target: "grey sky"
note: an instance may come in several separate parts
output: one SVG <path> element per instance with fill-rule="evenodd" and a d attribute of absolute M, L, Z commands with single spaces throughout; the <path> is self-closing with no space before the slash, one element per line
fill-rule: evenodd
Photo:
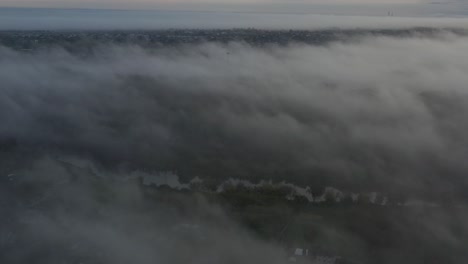
<path fill-rule="evenodd" d="M 440 27 L 463 27 L 468 28 L 468 19 L 460 16 L 464 16 L 462 12 L 447 10 L 443 12 L 429 8 L 419 8 L 415 6 L 409 6 L 405 9 L 369 8 L 365 10 L 359 8 L 339 7 L 332 9 L 327 6 L 320 6 L 308 13 L 306 8 L 303 8 L 303 13 L 285 12 L 210 12 L 150 11 L 69 9 L 30 9 L 0 8 L 0 30 L 16 29 L 20 30 L 39 29 L 37 30 L 50 29 L 149 29 L 174 28 L 241 28 L 252 27 L 264 29 L 311 29 L 337 27 L 344 28 L 402 28 L 427 26 Z M 388 17 L 386 13 L 390 10 L 395 13 L 396 17 Z"/>
<path fill-rule="evenodd" d="M 295 0 L 288 1 L 278 0 L 117 0 L 0 0 L 0 29 L 98 29 L 121 28 L 129 29 L 138 28 L 152 29 L 157 28 L 178 28 L 182 27 L 211 28 L 253 27 L 260 28 L 300 28 L 345 27 L 350 28 L 359 27 L 363 28 L 372 27 L 451 26 L 461 26 L 465 27 L 468 23 L 459 17 L 465 17 L 468 13 L 468 4 L 460 0 L 440 0 L 436 2 L 429 0 Z M 43 8 L 82 9 L 88 10 L 52 10 L 6 9 L 1 7 Z M 193 11 L 192 13 L 178 12 L 153 12 L 154 10 L 163 11 Z M 135 11 L 123 12 L 114 10 L 147 10 L 139 13 Z M 390 12 L 395 15 L 395 19 L 384 18 Z M 88 9 L 110 9 L 115 11 L 93 11 Z M 440 20 L 441 17 L 450 19 Z M 376 19 L 370 17 L 381 17 Z M 419 18 L 414 20 L 409 18 Z"/>
<path fill-rule="evenodd" d="M 135 0 L 131 1 L 127 0 L 0 0 L 0 7 L 43 7 L 66 8 L 93 8 L 116 9 L 163 9 L 201 11 L 213 10 L 220 11 L 245 11 L 288 12 L 315 12 L 315 10 L 323 11 L 326 6 L 330 13 L 357 12 L 352 9 L 361 9 L 363 13 L 376 8 L 387 6 L 391 6 L 404 9 L 408 8 L 414 9 L 416 5 L 418 9 L 427 9 L 429 5 L 431 8 L 443 10 L 450 9 L 459 9 L 458 5 L 463 2 L 459 0 L 441 0 L 437 1 L 425 0 L 293 0 L 289 1 L 279 0 Z"/>

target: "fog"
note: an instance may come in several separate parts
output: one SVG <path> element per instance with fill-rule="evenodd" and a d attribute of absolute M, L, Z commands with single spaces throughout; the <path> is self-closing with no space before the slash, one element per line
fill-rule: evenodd
<path fill-rule="evenodd" d="M 286 47 L 255 48 L 242 43 L 220 44 L 206 44 L 147 50 L 137 47 L 120 46 L 96 48 L 90 55 L 84 57 L 67 53 L 59 48 L 28 53 L 17 52 L 3 48 L 0 57 L 0 78 L 3 86 L 0 107 L 0 137 L 17 140 L 18 144 L 48 152 L 55 151 L 91 158 L 107 166 L 121 166 L 178 171 L 185 177 L 238 177 L 242 178 L 289 177 L 293 180 L 306 182 L 316 179 L 354 189 L 354 183 L 366 181 L 365 188 L 386 186 L 421 191 L 436 191 L 441 195 L 464 195 L 466 162 L 466 89 L 468 64 L 463 51 L 468 45 L 467 37 L 443 34 L 436 38 L 366 38 L 348 43 L 336 43 L 323 47 L 292 44 Z"/>
<path fill-rule="evenodd" d="M 202 196 L 181 197 L 172 204 L 162 203 L 156 199 L 145 197 L 136 183 L 130 182 L 114 181 L 119 175 L 110 175 L 101 171 L 73 166 L 66 162 L 49 158 L 35 160 L 30 167 L 21 169 L 9 176 L 13 182 L 3 181 L 1 186 L 2 210 L 3 217 L 0 221 L 0 261 L 6 263 L 154 263 L 285 263 L 287 258 L 286 252 L 277 245 L 259 240 L 228 218 L 220 207 L 207 201 Z"/>
<path fill-rule="evenodd" d="M 263 241 L 239 225 L 217 204 L 195 195 L 175 199 L 174 205 L 145 199 L 139 185 L 124 180 L 133 172 L 175 171 L 186 181 L 195 177 L 221 182 L 228 179 L 284 181 L 321 190 L 329 186 L 352 192 L 376 192 L 413 198 L 448 205 L 435 212 L 419 208 L 411 211 L 410 219 L 418 223 L 418 228 L 410 231 L 399 215 L 393 215 L 391 229 L 396 234 L 414 235 L 431 244 L 434 248 L 420 248 L 413 259 L 400 257 L 413 254 L 396 245 L 378 252 L 386 263 L 418 263 L 425 251 L 443 252 L 435 260 L 448 262 L 467 259 L 464 247 L 468 230 L 466 225 L 468 132 L 468 56 L 463 51 L 468 49 L 468 37 L 442 32 L 434 36 L 415 35 L 403 38 L 370 36 L 317 46 L 294 43 L 284 46 L 271 45 L 256 47 L 241 42 L 192 44 L 147 49 L 137 46 L 97 46 L 83 53 L 71 53 L 58 46 L 23 52 L 0 47 L 0 112 L 1 196 L 3 213 L 0 241 L 7 263 L 60 263 L 63 254 L 86 254 L 91 251 L 104 263 L 284 263 L 288 256 L 278 244 Z M 369 241 L 354 233 L 323 224 L 323 235 L 339 247 L 359 252 L 363 259 L 373 254 L 362 246 Z M 202 234 L 202 244 L 178 234 L 180 229 Z M 63 161 L 69 157 L 85 163 Z M 10 230 L 22 230 L 18 235 Z"/>
<path fill-rule="evenodd" d="M 0 221 L 0 260 L 4 263 L 133 263 L 258 263 L 273 264 L 288 263 L 288 254 L 285 248 L 277 242 L 261 239 L 236 221 L 235 213 L 231 213 L 199 194 L 176 194 L 160 190 L 148 194 L 135 182 L 121 180 L 125 174 L 113 173 L 95 168 L 91 163 L 80 165 L 76 160 L 72 163 L 61 158 L 44 157 L 34 161 L 29 165 L 15 171 L 6 178 L 2 178 L 0 197 L 3 217 Z M 322 244 L 350 252 L 354 256 L 359 256 L 359 263 L 397 263 L 412 264 L 430 261 L 456 263 L 467 258 L 465 248 L 468 229 L 466 222 L 468 215 L 466 207 L 432 209 L 419 206 L 403 210 L 399 213 L 376 214 L 359 225 L 359 231 L 311 219 L 320 231 L 313 234 Z M 278 207 L 279 213 L 292 225 L 301 218 L 300 214 L 284 207 Z M 377 232 L 376 236 L 385 235 L 374 241 L 365 240 L 368 232 Z M 391 232 L 373 228 L 376 223 L 390 226 Z M 343 221 L 351 223 L 362 221 L 358 214 Z M 293 246 L 302 247 L 300 235 Z M 273 236 L 281 238 L 281 229 Z M 407 244 L 415 239 L 421 244 Z M 398 244 L 393 244 L 397 235 Z"/>

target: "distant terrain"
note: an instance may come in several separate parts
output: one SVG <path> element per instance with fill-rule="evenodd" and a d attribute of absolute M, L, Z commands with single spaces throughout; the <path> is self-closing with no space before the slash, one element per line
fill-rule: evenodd
<path fill-rule="evenodd" d="M 18 50 L 27 50 L 48 47 L 61 47 L 71 51 L 84 49 L 99 45 L 136 45 L 148 48 L 154 48 L 165 46 L 202 43 L 207 42 L 223 43 L 236 42 L 243 42 L 253 45 L 276 45 L 301 44 L 323 45 L 338 41 L 356 41 L 364 37 L 376 37 L 380 36 L 395 37 L 412 37 L 416 35 L 423 37 L 429 37 L 449 33 L 464 36 L 468 35 L 468 30 L 463 29 L 437 28 L 423 28 L 397 29 L 348 29 L 298 30 L 278 30 L 246 29 L 242 28 L 238 29 L 186 29 L 158 30 L 106 30 L 95 30 L 91 31 L 81 30 L 66 31 L 62 30 L 40 31 L 0 31 L 0 45 Z"/>

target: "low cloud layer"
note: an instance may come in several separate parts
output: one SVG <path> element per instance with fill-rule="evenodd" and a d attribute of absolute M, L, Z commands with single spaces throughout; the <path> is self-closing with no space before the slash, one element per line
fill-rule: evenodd
<path fill-rule="evenodd" d="M 438 199 L 458 199 L 466 195 L 467 120 L 468 63 L 462 51 L 468 48 L 468 38 L 448 34 L 433 38 L 366 38 L 350 43 L 337 43 L 324 47 L 302 45 L 256 48 L 240 43 L 202 45 L 144 50 L 138 47 L 99 47 L 86 56 L 70 54 L 59 48 L 28 53 L 17 52 L 4 48 L 0 49 L 0 78 L 2 82 L 0 101 L 0 137 L 3 149 L 26 149 L 27 153 L 65 154 L 84 157 L 112 169 L 170 170 L 178 172 L 182 177 L 224 179 L 230 177 L 250 179 L 268 178 L 281 179 L 316 186 L 334 186 L 351 191 L 366 191 L 411 192 Z"/>
<path fill-rule="evenodd" d="M 288 247 L 305 247 L 310 249 L 310 254 L 318 256 L 313 263 L 324 264 L 329 262 L 324 257 L 342 257 L 344 263 L 359 263 L 408 264 L 440 262 L 449 263 L 464 262 L 468 257 L 466 250 L 468 234 L 468 212 L 465 206 L 426 206 L 422 205 L 402 206 L 363 205 L 353 206 L 320 206 L 304 208 L 273 202 L 260 206 L 252 204 L 243 206 L 220 206 L 212 201 L 223 202 L 223 195 L 171 191 L 167 189 L 144 186 L 128 178 L 129 175 L 98 169 L 89 162 L 75 160 L 71 162 L 56 158 L 44 157 L 35 160 L 30 164 L 0 177 L 0 208 L 3 216 L 0 220 L 0 262 L 5 263 L 126 263 L 166 263 L 170 264 L 195 263 L 233 263 L 272 264 L 289 263 L 288 258 L 292 252 Z M 236 196 L 235 204 L 242 203 L 240 190 Z M 2 170 L 9 157 L 2 154 Z M 266 233 L 267 237 L 259 236 Z"/>
<path fill-rule="evenodd" d="M 0 262 L 5 263 L 121 263 L 169 263 L 173 264 L 192 263 L 286 263 L 287 255 L 283 249 L 272 243 L 260 241 L 227 217 L 219 206 L 211 204 L 201 196 L 166 194 L 166 199 L 162 199 L 157 195 L 146 195 L 135 182 L 123 182 L 102 172 L 92 171 L 49 158 L 35 160 L 30 167 L 15 171 L 13 175 L 0 178 L 0 206 L 3 216 L 0 222 Z"/>

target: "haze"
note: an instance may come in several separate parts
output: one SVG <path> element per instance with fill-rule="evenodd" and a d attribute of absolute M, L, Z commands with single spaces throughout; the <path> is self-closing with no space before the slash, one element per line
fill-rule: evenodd
<path fill-rule="evenodd" d="M 191 1 L 187 0 L 138 0 L 134 1 L 116 0 L 0 0 L 0 7 L 29 7 L 52 8 L 121 9 L 156 9 L 194 11 L 219 11 L 274 12 L 301 13 L 314 13 L 359 15 L 373 15 L 386 13 L 380 11 L 390 9 L 409 14 L 416 15 L 434 13 L 449 15 L 465 9 L 463 1 L 455 0 L 456 1 L 443 0 L 439 1 L 419 0 L 331 0 L 327 1 L 321 0 L 295 0 L 291 1 L 269 0 L 195 0 Z M 374 11 L 379 9 L 379 14 Z M 429 8 L 432 12 L 426 12 Z"/>

